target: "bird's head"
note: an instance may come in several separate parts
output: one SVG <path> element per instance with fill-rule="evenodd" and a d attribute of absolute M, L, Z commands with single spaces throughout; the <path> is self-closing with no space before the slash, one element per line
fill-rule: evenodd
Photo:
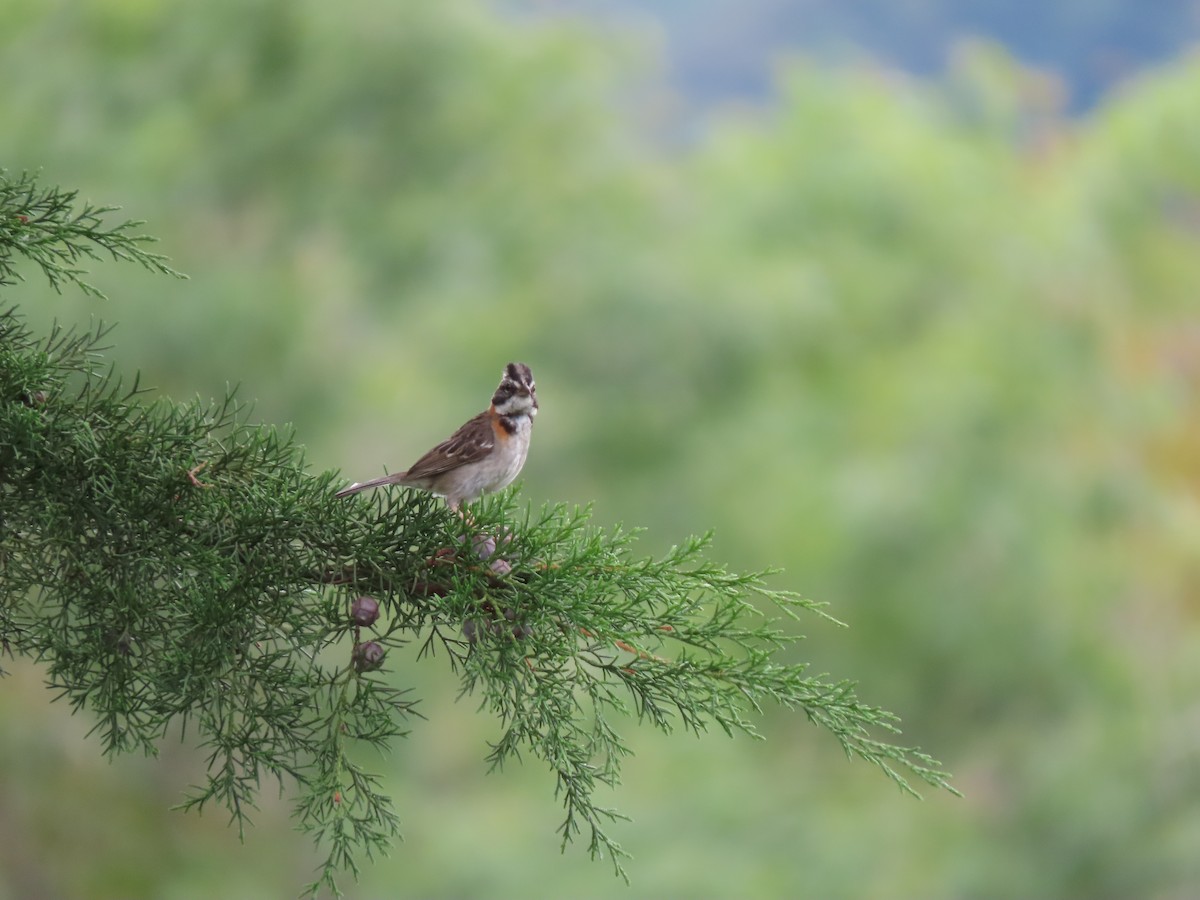
<path fill-rule="evenodd" d="M 496 412 L 503 416 L 527 415 L 532 418 L 537 415 L 538 405 L 534 378 L 528 366 L 522 363 L 510 363 L 506 367 L 501 380 L 492 398 L 492 405 Z"/>

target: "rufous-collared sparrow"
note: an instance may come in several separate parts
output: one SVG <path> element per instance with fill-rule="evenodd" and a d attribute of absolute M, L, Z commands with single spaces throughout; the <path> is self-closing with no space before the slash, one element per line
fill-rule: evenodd
<path fill-rule="evenodd" d="M 457 510 L 461 503 L 470 501 L 485 493 L 502 489 L 515 479 L 524 465 L 529 447 L 533 419 L 539 410 L 533 376 L 528 366 L 522 363 L 509 363 L 487 409 L 469 420 L 450 437 L 430 450 L 407 470 L 364 482 L 353 484 L 337 493 L 337 498 L 384 485 L 397 484 L 422 489 L 444 497 L 451 509 Z"/>

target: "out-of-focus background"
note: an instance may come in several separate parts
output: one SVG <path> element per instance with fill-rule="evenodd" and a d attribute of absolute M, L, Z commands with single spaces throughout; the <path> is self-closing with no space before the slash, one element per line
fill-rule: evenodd
<path fill-rule="evenodd" d="M 906 738 L 942 758 L 966 796 L 912 801 L 797 715 L 768 710 L 761 742 L 633 732 L 636 753 L 611 801 L 636 819 L 617 833 L 634 857 L 628 889 L 578 847 L 559 855 L 551 776 L 533 765 L 484 778 L 485 741 L 497 733 L 440 665 L 396 659 L 397 679 L 416 686 L 428 717 L 381 767 L 408 837 L 346 888 L 351 897 L 1189 898 L 1200 893 L 1200 170 L 1200 3 L 778 1 L 428 3 L 423 0 L 8 0 L 0 11 L 0 163 L 143 218 L 189 282 L 105 264 L 93 273 L 109 301 L 50 293 L 36 279 L 4 292 L 33 322 L 116 320 L 111 361 L 175 398 L 218 395 L 237 382 L 262 421 L 294 424 L 313 466 L 360 478 L 405 465 L 484 405 L 504 363 L 523 359 L 536 371 L 543 409 L 523 485 L 528 501 L 594 502 L 598 522 L 647 526 L 646 553 L 715 526 L 714 556 L 738 569 L 783 565 L 774 583 L 826 602 L 849 630 L 812 619 L 795 654 L 903 715 Z M 168 738 L 158 759 L 103 760 L 87 719 L 51 702 L 35 665 L 7 660 L 0 688 L 0 898 L 293 897 L 317 860 L 270 789 L 243 845 L 218 811 L 195 817 L 168 810 L 204 772 L 200 755 Z"/>

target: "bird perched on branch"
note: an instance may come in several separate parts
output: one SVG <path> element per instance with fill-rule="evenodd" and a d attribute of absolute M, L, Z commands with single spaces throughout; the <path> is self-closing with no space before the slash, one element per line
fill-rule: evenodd
<path fill-rule="evenodd" d="M 509 363 L 487 409 L 469 420 L 450 437 L 430 450 L 407 470 L 349 486 L 335 494 L 340 498 L 369 489 L 392 484 L 418 488 L 442 496 L 452 510 L 484 493 L 497 491 L 509 485 L 521 471 L 528 453 L 533 419 L 538 411 L 535 383 L 529 367 L 522 363 Z"/>

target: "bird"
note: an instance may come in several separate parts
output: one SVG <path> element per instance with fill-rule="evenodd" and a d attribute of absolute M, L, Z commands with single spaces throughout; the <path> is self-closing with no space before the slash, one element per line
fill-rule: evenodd
<path fill-rule="evenodd" d="M 539 408 L 533 375 L 527 364 L 514 362 L 507 365 L 487 409 L 467 421 L 450 437 L 431 449 L 406 470 L 367 481 L 354 483 L 338 492 L 334 497 L 341 498 L 381 486 L 395 484 L 422 489 L 443 497 L 451 510 L 458 511 L 461 504 L 508 486 L 522 470 L 528 453 L 533 422 Z"/>

